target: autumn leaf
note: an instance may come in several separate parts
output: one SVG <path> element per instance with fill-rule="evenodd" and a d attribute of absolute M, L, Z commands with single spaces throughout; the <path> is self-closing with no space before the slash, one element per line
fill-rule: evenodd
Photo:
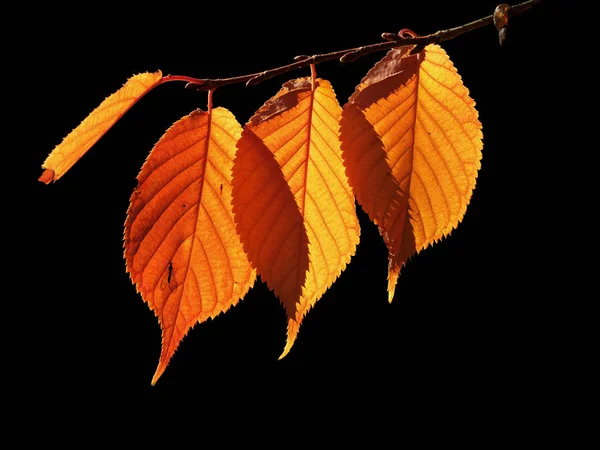
<path fill-rule="evenodd" d="M 198 110 L 183 118 L 170 127 L 150 153 L 138 176 L 138 184 L 132 195 L 125 225 L 124 239 L 126 268 L 137 289 L 158 318 L 162 332 L 162 347 L 159 364 L 152 380 L 153 385 L 164 371 L 180 342 L 194 324 L 214 317 L 238 302 L 254 284 L 256 275 L 248 260 L 236 231 L 231 204 L 232 194 L 231 174 L 237 141 L 242 130 L 234 116 L 225 108 L 209 109 L 209 113 Z"/>
<path fill-rule="evenodd" d="M 130 77 L 122 87 L 108 97 L 94 110 L 54 148 L 42 165 L 44 171 L 38 180 L 47 184 L 60 178 L 141 98 L 160 83 L 162 76 L 161 70 L 153 73 L 142 73 Z"/>
<path fill-rule="evenodd" d="M 341 122 L 341 146 L 349 180 L 359 203 L 379 229 L 389 252 L 388 281 L 388 293 L 390 303 L 393 298 L 399 273 L 410 257 L 446 236 L 462 221 L 474 189 L 482 155 L 482 138 L 481 125 L 475 105 L 455 68 L 443 49 L 437 45 L 428 45 L 419 54 L 409 55 L 410 48 L 393 49 L 367 73 L 344 107 Z"/>
<path fill-rule="evenodd" d="M 280 91 L 260 108 L 245 126 L 238 147 L 233 168 L 233 208 L 237 229 L 253 267 L 284 305 L 288 320 L 287 341 L 281 359 L 289 352 L 297 336 L 302 319 L 343 271 L 355 252 L 360 232 L 353 195 L 346 176 L 341 155 L 339 136 L 339 121 L 341 109 L 329 81 L 315 78 L 313 71 L 313 78 L 301 78 L 285 83 Z"/>

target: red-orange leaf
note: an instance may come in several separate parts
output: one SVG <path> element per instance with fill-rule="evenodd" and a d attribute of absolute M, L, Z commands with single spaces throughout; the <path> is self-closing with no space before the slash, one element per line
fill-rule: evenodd
<path fill-rule="evenodd" d="M 158 318 L 162 331 L 162 349 L 159 364 L 152 381 L 153 385 L 164 371 L 181 340 L 195 323 L 214 317 L 239 301 L 253 285 L 256 275 L 249 262 L 236 232 L 231 205 L 231 174 L 236 147 L 241 131 L 241 126 L 230 112 L 223 108 L 217 108 L 208 113 L 198 110 L 176 122 L 157 143 L 144 164 L 138 177 L 138 185 L 132 195 L 125 227 L 125 254 L 127 270 L 141 295 Z"/>
<path fill-rule="evenodd" d="M 388 292 L 391 303 L 400 269 L 410 257 L 450 233 L 463 218 L 474 189 L 482 155 L 482 131 L 475 105 L 455 68 L 443 49 L 436 45 L 428 45 L 422 52 L 411 56 L 406 49 L 393 49 L 370 70 L 344 107 L 341 123 L 342 150 L 350 183 L 359 203 L 378 227 L 389 251 Z"/>
<path fill-rule="evenodd" d="M 341 109 L 329 82 L 320 79 L 300 78 L 284 84 L 283 88 L 258 111 L 245 126 L 238 147 L 233 170 L 233 201 L 236 224 L 249 258 L 261 277 L 280 299 L 284 306 L 288 317 L 287 343 L 281 357 L 287 355 L 295 340 L 303 317 L 338 277 L 355 252 L 360 233 L 353 195 L 347 179 L 341 156 L 338 127 Z"/>
<path fill-rule="evenodd" d="M 47 184 L 60 178 L 141 98 L 160 83 L 162 76 L 161 70 L 154 73 L 143 73 L 132 76 L 121 88 L 109 96 L 94 110 L 54 148 L 42 165 L 44 171 L 38 180 Z"/>

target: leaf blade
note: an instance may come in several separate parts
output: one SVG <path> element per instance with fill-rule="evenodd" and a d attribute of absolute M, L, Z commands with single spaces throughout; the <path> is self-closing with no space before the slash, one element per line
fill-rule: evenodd
<path fill-rule="evenodd" d="M 312 82 L 307 78 L 300 78 L 284 84 L 283 88 L 257 112 L 247 124 L 238 145 L 238 158 L 246 158 L 245 153 L 252 152 L 271 153 L 278 169 L 273 171 L 280 181 L 288 186 L 288 199 L 286 205 L 295 211 L 295 225 L 301 229 L 292 243 L 297 246 L 297 259 L 288 261 L 285 270 L 296 270 L 302 275 L 295 278 L 298 284 L 286 292 L 273 276 L 277 270 L 274 261 L 260 261 L 249 251 L 249 257 L 258 273 L 284 304 L 288 320 L 287 341 L 280 359 L 289 352 L 296 338 L 303 318 L 339 276 L 354 254 L 359 240 L 360 231 L 354 203 L 354 197 L 345 173 L 340 151 L 338 126 L 341 109 L 329 82 L 319 79 Z M 238 229 L 243 242 L 250 247 L 256 245 L 254 236 L 244 231 L 250 226 L 246 224 Z M 268 227 L 261 214 L 255 214 L 256 226 Z M 234 189 L 234 209 L 244 201 L 236 199 Z M 236 168 L 234 164 L 234 185 L 236 178 Z"/>
<path fill-rule="evenodd" d="M 233 169 L 233 208 L 237 230 L 240 235 L 249 258 L 255 267 L 260 267 L 261 277 L 279 298 L 289 314 L 295 312 L 295 305 L 305 281 L 308 264 L 308 239 L 303 226 L 303 219 L 294 197 L 276 160 L 270 150 L 254 133 L 251 129 L 245 128 L 239 142 Z"/>
<path fill-rule="evenodd" d="M 152 150 L 138 176 L 138 185 L 132 195 L 125 225 L 124 241 L 126 268 L 136 288 L 158 319 L 162 332 L 162 348 L 158 366 L 152 380 L 153 385 L 163 373 L 182 339 L 193 325 L 214 317 L 237 303 L 253 285 L 256 275 L 249 263 L 236 232 L 231 207 L 231 168 L 241 127 L 230 112 L 223 108 L 217 108 L 208 113 L 198 110 L 176 122 L 164 135 Z"/>

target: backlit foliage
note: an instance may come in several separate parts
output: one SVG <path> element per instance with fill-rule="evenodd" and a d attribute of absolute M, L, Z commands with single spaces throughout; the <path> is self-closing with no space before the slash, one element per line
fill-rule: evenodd
<path fill-rule="evenodd" d="M 124 231 L 125 266 L 138 292 L 157 317 L 162 333 L 162 350 L 152 382 L 158 381 L 184 336 L 195 325 L 223 312 L 244 298 L 259 276 L 280 300 L 287 316 L 287 339 L 281 358 L 292 349 L 304 317 L 347 267 L 359 244 L 360 230 L 355 208 L 355 198 L 378 227 L 388 250 L 388 299 L 392 302 L 399 273 L 410 257 L 448 235 L 462 221 L 474 189 L 482 155 L 482 131 L 473 100 L 445 51 L 437 45 L 429 45 L 412 56 L 408 47 L 393 49 L 369 71 L 342 108 L 329 81 L 317 78 L 313 64 L 310 77 L 293 79 L 263 105 L 243 127 L 227 108 L 213 108 L 210 90 L 207 111 L 197 110 L 175 122 L 154 146 L 137 177 L 138 184 L 132 193 Z M 42 166 L 41 182 L 57 181 L 144 95 L 167 80 L 160 72 L 136 74 L 103 102 L 52 151 Z"/>

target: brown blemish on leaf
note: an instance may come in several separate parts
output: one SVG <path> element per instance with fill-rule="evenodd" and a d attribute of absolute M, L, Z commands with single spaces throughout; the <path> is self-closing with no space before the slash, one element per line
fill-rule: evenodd
<path fill-rule="evenodd" d="M 264 104 L 250 119 L 250 123 L 255 126 L 268 119 L 292 108 L 297 105 L 299 100 L 298 95 L 299 93 L 311 90 L 311 81 L 309 77 L 305 77 L 292 80 L 288 82 L 284 83 L 282 87 L 278 93 Z"/>

